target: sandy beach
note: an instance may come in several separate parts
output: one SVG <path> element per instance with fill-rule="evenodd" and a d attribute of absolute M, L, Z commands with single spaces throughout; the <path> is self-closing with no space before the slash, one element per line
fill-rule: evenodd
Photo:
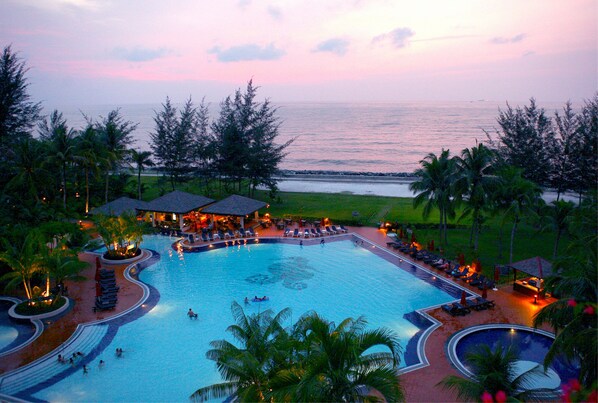
<path fill-rule="evenodd" d="M 393 197 L 414 197 L 413 193 L 409 189 L 409 185 L 413 180 L 412 178 L 383 176 L 379 177 L 375 176 L 323 175 L 295 175 L 292 177 L 287 176 L 278 178 L 278 186 L 280 191 L 285 192 L 330 193 L 340 193 L 360 195 L 369 195 Z M 551 190 L 545 190 L 543 194 L 543 199 L 548 203 L 557 199 L 557 193 Z M 577 196 L 573 194 L 561 195 L 561 199 L 577 202 Z"/>

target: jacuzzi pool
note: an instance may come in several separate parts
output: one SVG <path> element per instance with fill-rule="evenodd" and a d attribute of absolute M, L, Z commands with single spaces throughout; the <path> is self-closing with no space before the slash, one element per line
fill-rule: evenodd
<path fill-rule="evenodd" d="M 538 364 L 542 365 L 545 357 L 554 340 L 554 335 L 548 332 L 524 326 L 507 324 L 490 324 L 488 325 L 476 326 L 465 329 L 453 335 L 449 340 L 447 348 L 449 357 L 452 362 L 464 375 L 469 376 L 473 375 L 466 358 L 467 353 L 473 348 L 481 344 L 486 344 L 494 350 L 499 345 L 505 347 L 514 345 L 518 353 L 519 359 L 516 363 L 517 371 L 523 372 L 532 368 Z M 533 378 L 533 387 L 554 389 L 561 387 L 571 379 L 577 379 L 579 375 L 579 368 L 562 357 L 557 357 L 547 370 L 546 375 Z"/>

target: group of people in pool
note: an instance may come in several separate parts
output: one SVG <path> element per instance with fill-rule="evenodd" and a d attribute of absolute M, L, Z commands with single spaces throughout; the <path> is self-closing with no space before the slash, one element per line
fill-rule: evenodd
<path fill-rule="evenodd" d="M 59 363 L 64 364 L 68 363 L 74 367 L 78 360 L 86 354 L 79 351 L 74 353 L 73 353 L 71 357 L 67 360 L 67 358 L 61 354 L 58 355 L 57 360 Z M 122 358 L 124 351 L 122 348 L 116 348 L 115 354 L 117 358 Z M 89 367 L 85 363 L 82 367 L 84 375 L 89 373 Z M 101 359 L 98 364 L 98 368 L 101 369 L 105 366 L 105 361 Z"/>

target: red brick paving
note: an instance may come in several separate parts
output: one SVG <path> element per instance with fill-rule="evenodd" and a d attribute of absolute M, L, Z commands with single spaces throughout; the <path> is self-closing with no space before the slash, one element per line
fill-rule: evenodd
<path fill-rule="evenodd" d="M 448 338 L 457 331 L 470 326 L 491 323 L 507 323 L 531 326 L 533 314 L 552 300 L 541 300 L 535 305 L 530 297 L 514 293 L 511 285 L 503 285 L 496 291 L 488 290 L 488 298 L 495 301 L 496 305 L 494 309 L 472 313 L 462 317 L 452 317 L 438 308 L 427 312 L 443 324 L 428 337 L 425 347 L 425 353 L 430 363 L 427 367 L 400 375 L 407 402 L 451 402 L 456 401 L 455 395 L 436 386 L 444 377 L 450 374 L 459 375 L 447 359 L 445 348 Z M 69 294 L 76 302 L 75 307 L 66 315 L 45 329 L 41 336 L 30 345 L 18 352 L 4 358 L 0 364 L 0 373 L 22 366 L 48 353 L 70 337 L 78 324 L 105 318 L 124 311 L 136 303 L 143 294 L 140 287 L 127 281 L 123 276 L 124 266 L 116 266 L 117 282 L 120 286 L 118 305 L 115 311 L 93 313 L 92 308 L 94 303 L 95 289 L 94 275 L 95 271 L 95 255 L 82 254 L 80 258 L 91 263 L 90 267 L 81 274 L 88 279 L 81 283 L 68 282 Z M 382 246 L 386 245 L 388 239 L 383 231 L 372 228 L 354 227 L 349 230 Z M 259 236 L 280 236 L 282 232 L 272 227 L 268 229 L 259 229 Z M 458 281 L 461 286 L 469 287 L 464 282 Z M 431 270 L 443 275 L 440 271 L 427 267 Z"/>

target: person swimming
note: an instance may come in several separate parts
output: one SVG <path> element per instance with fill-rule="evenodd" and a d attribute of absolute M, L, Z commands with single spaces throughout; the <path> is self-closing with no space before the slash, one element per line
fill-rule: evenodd
<path fill-rule="evenodd" d="M 187 314 L 188 315 L 190 319 L 196 319 L 198 318 L 198 314 L 193 311 L 192 308 L 189 308 L 189 310 Z"/>
<path fill-rule="evenodd" d="M 248 297 L 245 297 L 244 302 L 247 306 L 249 304 L 249 300 Z"/>

